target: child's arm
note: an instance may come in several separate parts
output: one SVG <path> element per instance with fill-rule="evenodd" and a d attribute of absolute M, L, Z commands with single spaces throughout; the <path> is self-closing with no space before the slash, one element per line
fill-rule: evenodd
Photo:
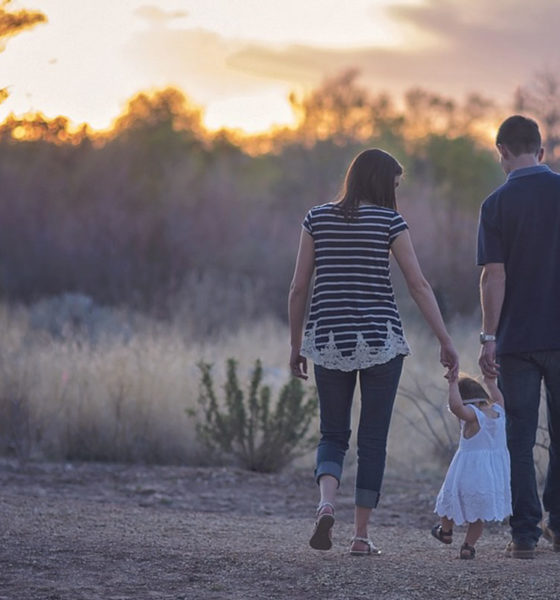
<path fill-rule="evenodd" d="M 460 419 L 467 422 L 477 422 L 477 417 L 475 412 L 471 407 L 463 405 L 458 386 L 458 379 L 448 380 L 449 384 L 449 408 L 453 414 L 454 414 Z"/>
<path fill-rule="evenodd" d="M 486 387 L 491 397 L 492 401 L 498 404 L 503 408 L 504 406 L 504 399 L 502 394 L 497 384 L 497 379 L 484 376 L 483 380 Z"/>

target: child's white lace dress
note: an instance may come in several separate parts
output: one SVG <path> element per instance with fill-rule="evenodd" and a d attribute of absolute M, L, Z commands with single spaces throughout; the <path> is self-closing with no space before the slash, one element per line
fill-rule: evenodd
<path fill-rule="evenodd" d="M 490 417 L 473 405 L 469 405 L 475 412 L 481 430 L 468 439 L 463 436 L 464 422 L 461 423 L 461 437 L 458 450 L 454 456 L 436 500 L 435 513 L 453 520 L 457 525 L 474 522 L 478 520 L 489 521 L 500 521 L 512 514 L 510 483 L 510 459 L 506 444 L 505 421 L 505 412 L 501 406 L 494 404 L 491 408 L 498 414 L 497 418 Z"/>

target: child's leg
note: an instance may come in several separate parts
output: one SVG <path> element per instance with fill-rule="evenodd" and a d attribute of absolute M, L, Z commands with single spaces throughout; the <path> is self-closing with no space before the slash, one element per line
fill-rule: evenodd
<path fill-rule="evenodd" d="M 483 529 L 483 520 L 477 520 L 476 522 L 470 523 L 468 525 L 465 537 L 465 543 L 472 547 L 476 544 L 482 533 Z"/>
<path fill-rule="evenodd" d="M 447 518 L 447 517 L 443 516 L 442 518 L 441 516 L 441 521 L 442 531 L 446 533 L 448 532 L 452 532 L 454 523 L 453 520 Z"/>
<path fill-rule="evenodd" d="M 467 529 L 464 542 L 460 550 L 459 558 L 463 559 L 475 559 L 475 545 L 482 533 L 483 527 L 483 520 L 478 520 L 475 522 L 469 523 Z"/>
<path fill-rule="evenodd" d="M 452 538 L 454 521 L 444 516 L 440 518 L 440 524 L 433 527 L 431 531 L 431 535 L 441 542 L 445 544 L 452 544 Z"/>

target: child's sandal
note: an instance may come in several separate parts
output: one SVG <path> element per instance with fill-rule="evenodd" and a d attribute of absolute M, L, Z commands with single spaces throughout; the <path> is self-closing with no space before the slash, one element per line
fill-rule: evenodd
<path fill-rule="evenodd" d="M 473 559 L 475 558 L 475 554 L 476 552 L 474 547 L 466 543 L 464 543 L 461 547 L 459 555 L 460 559 Z"/>
<path fill-rule="evenodd" d="M 431 535 L 441 542 L 445 544 L 451 544 L 452 542 L 453 530 L 448 531 L 444 531 L 441 524 L 433 527 L 431 531 Z"/>

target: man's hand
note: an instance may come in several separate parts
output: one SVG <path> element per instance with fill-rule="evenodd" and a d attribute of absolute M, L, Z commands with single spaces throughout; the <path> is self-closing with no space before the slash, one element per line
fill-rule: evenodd
<path fill-rule="evenodd" d="M 499 374 L 499 365 L 496 361 L 496 343 L 491 341 L 482 344 L 479 356 L 479 365 L 482 373 L 485 377 L 492 378 L 496 378 Z"/>

